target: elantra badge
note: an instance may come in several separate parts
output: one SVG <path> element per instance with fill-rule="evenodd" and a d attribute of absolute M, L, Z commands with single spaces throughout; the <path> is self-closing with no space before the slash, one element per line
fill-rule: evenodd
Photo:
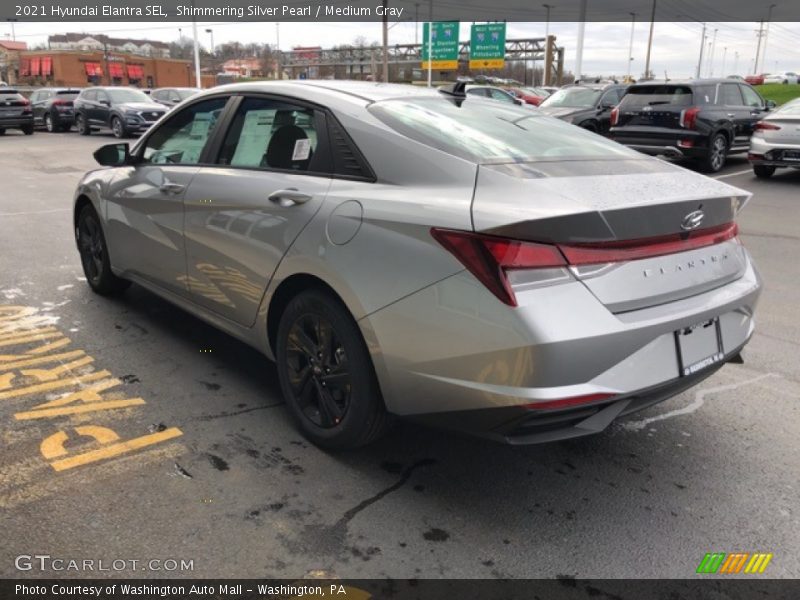
<path fill-rule="evenodd" d="M 681 223 L 681 229 L 688 231 L 696 229 L 702 224 L 705 215 L 702 210 L 697 210 L 692 212 L 691 212 L 684 217 Z"/>

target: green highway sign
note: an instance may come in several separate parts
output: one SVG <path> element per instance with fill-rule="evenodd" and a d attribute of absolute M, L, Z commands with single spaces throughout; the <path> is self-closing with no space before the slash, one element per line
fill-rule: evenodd
<path fill-rule="evenodd" d="M 455 70 L 458 66 L 459 44 L 459 21 L 433 23 L 431 46 L 432 52 L 431 69 Z M 430 23 L 425 22 L 423 27 L 422 48 L 422 68 L 426 70 L 429 66 L 428 47 Z"/>
<path fill-rule="evenodd" d="M 479 68 L 497 69 L 504 68 L 506 28 L 505 23 L 489 23 L 487 24 L 474 24 L 471 29 L 470 52 L 469 68 Z"/>

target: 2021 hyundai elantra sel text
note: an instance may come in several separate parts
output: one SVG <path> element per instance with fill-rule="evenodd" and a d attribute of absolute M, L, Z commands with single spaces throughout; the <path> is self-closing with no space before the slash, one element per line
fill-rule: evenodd
<path fill-rule="evenodd" d="M 305 435 L 323 447 L 355 447 L 378 437 L 396 415 L 520 444 L 569 438 L 601 431 L 616 418 L 665 399 L 692 386 L 738 355 L 751 336 L 760 279 L 738 236 L 735 218 L 750 196 L 747 192 L 639 153 L 569 124 L 514 106 L 465 97 L 460 85 L 441 91 L 367 82 L 301 82 L 234 84 L 200 93 L 151 128 L 133 147 L 112 143 L 94 154 L 106 168 L 86 173 L 75 193 L 74 228 L 88 284 L 101 295 L 118 292 L 134 281 L 256 348 L 275 361 L 288 408 Z"/>

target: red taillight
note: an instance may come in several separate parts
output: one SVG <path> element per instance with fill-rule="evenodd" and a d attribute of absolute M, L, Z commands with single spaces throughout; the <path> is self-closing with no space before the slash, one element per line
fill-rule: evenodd
<path fill-rule="evenodd" d="M 616 126 L 618 122 L 619 118 L 619 109 L 618 107 L 614 107 L 611 112 L 610 115 L 610 125 L 612 126 Z"/>
<path fill-rule="evenodd" d="M 23 106 L 27 106 L 31 104 L 29 99 L 25 98 L 22 98 L 19 102 L 20 105 Z"/>
<path fill-rule="evenodd" d="M 72 101 L 62 100 L 58 99 L 60 100 L 54 100 L 52 104 L 58 106 L 68 106 L 72 105 Z"/>
<path fill-rule="evenodd" d="M 739 228 L 734 222 L 705 229 L 648 238 L 580 244 L 561 244 L 555 245 L 517 240 L 469 232 L 432 228 L 430 233 L 442 246 L 450 252 L 490 291 L 499 299 L 510 306 L 517 306 L 515 294 L 506 274 L 508 270 L 555 269 L 571 266 L 624 262 L 683 252 L 721 243 L 736 238 Z"/>
<path fill-rule="evenodd" d="M 681 127 L 688 129 L 695 129 L 696 122 L 697 120 L 697 116 L 700 111 L 699 107 L 690 107 L 692 108 L 683 109 L 680 114 L 679 123 Z"/>
<path fill-rule="evenodd" d="M 592 403 L 610 398 L 615 394 L 603 393 L 597 393 L 582 396 L 572 397 L 533 403 L 523 406 L 529 409 L 552 409 L 563 408 Z"/>
<path fill-rule="evenodd" d="M 781 127 L 771 123 L 763 121 L 761 121 L 755 124 L 755 131 L 774 130 L 780 130 Z"/>
<path fill-rule="evenodd" d="M 565 259 L 556 247 L 551 245 L 527 242 L 467 232 L 433 228 L 430 233 L 439 243 L 449 251 L 482 283 L 505 304 L 516 306 L 516 298 L 504 271 L 514 269 L 528 269 L 560 267 L 566 266 Z"/>
<path fill-rule="evenodd" d="M 570 265 L 583 265 L 621 262 L 653 257 L 692 250 L 720 243 L 735 238 L 738 233 L 738 226 L 734 223 L 729 223 L 720 226 L 688 232 L 648 238 L 587 244 L 563 245 L 558 246 Z"/>

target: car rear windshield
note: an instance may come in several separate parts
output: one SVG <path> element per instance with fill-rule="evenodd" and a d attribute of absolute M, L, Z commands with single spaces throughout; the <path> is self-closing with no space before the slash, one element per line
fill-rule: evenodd
<path fill-rule="evenodd" d="M 634 158 L 642 156 L 623 146 L 570 124 L 520 107 L 469 99 L 459 102 L 444 98 L 387 99 L 374 103 L 368 108 L 371 113 L 398 133 L 421 143 L 473 162 L 486 163 L 530 162 L 540 160 L 572 158 Z"/>
<path fill-rule="evenodd" d="M 649 85 L 647 86 L 633 86 L 629 88 L 621 103 L 621 108 L 633 110 L 647 106 L 667 105 L 676 106 L 688 106 L 713 103 L 715 86 L 697 86 L 694 92 L 691 86 L 683 85 Z"/>
<path fill-rule="evenodd" d="M 140 90 L 132 89 L 107 89 L 106 91 L 113 102 L 118 103 L 134 102 L 155 103 L 151 98 Z"/>
<path fill-rule="evenodd" d="M 548 97 L 542 102 L 541 106 L 545 107 L 564 107 L 587 108 L 596 105 L 602 93 L 600 89 L 577 87 L 560 89 Z"/>
<path fill-rule="evenodd" d="M 0 102 L 9 101 L 17 101 L 23 98 L 23 96 L 17 92 L 9 90 L 0 91 Z"/>

